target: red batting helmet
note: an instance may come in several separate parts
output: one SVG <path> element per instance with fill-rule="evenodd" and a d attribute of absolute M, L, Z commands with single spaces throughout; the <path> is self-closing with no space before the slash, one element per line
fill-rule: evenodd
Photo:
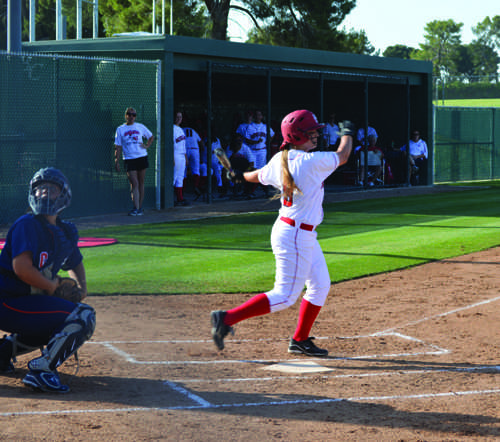
<path fill-rule="evenodd" d="M 282 150 L 287 144 L 298 145 L 306 143 L 309 139 L 308 132 L 316 130 L 325 127 L 325 125 L 319 123 L 315 115 L 311 112 L 307 110 L 296 110 L 283 118 L 281 125 L 281 129 L 283 137 L 283 142 L 281 146 Z"/>

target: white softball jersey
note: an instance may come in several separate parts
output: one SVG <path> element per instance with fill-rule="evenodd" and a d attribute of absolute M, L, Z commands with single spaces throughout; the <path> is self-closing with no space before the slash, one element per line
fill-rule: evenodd
<path fill-rule="evenodd" d="M 305 152 L 300 150 L 290 149 L 288 163 L 290 172 L 297 186 L 301 192 L 294 191 L 292 204 L 284 204 L 282 196 L 279 215 L 292 219 L 298 222 L 316 226 L 322 222 L 323 218 L 324 181 L 339 165 L 338 155 L 334 152 Z M 282 177 L 281 160 L 282 152 L 278 152 L 259 172 L 259 181 L 265 185 L 271 185 L 282 192 Z"/>
<path fill-rule="evenodd" d="M 183 130 L 179 126 L 175 125 L 174 124 L 173 129 L 173 130 L 174 153 L 179 154 L 185 154 L 186 152 L 186 137 Z"/>
<path fill-rule="evenodd" d="M 325 141 L 327 145 L 335 145 L 339 137 L 339 129 L 338 125 L 334 124 L 332 126 L 329 122 L 323 130 L 323 134 Z"/>
<path fill-rule="evenodd" d="M 246 133 L 245 137 L 253 141 L 262 140 L 258 143 L 250 146 L 252 150 L 257 150 L 266 149 L 267 127 L 265 123 L 250 123 L 246 129 Z M 274 137 L 274 132 L 272 128 L 270 128 L 270 138 Z"/>
<path fill-rule="evenodd" d="M 201 139 L 199 135 L 194 129 L 190 128 L 184 128 L 183 130 L 185 135 L 186 149 L 195 149 L 199 151 L 199 145 L 198 143 L 202 140 Z"/>
<path fill-rule="evenodd" d="M 140 145 L 143 144 L 143 138 L 149 139 L 153 134 L 146 126 L 140 123 L 133 123 L 131 126 L 124 123 L 117 128 L 115 135 L 115 145 L 122 146 L 122 155 L 124 160 L 134 159 L 147 156 L 147 150 Z"/>
<path fill-rule="evenodd" d="M 357 133 L 357 138 L 358 142 L 364 143 L 365 137 L 365 133 L 364 128 L 360 128 Z M 368 126 L 368 136 L 372 136 L 372 135 L 378 138 L 378 135 L 376 131 L 373 127 Z"/>

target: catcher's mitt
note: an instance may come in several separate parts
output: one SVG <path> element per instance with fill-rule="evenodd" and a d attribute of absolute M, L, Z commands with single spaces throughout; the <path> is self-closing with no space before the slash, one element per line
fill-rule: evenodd
<path fill-rule="evenodd" d="M 59 284 L 54 292 L 53 296 L 61 298 L 70 301 L 74 303 L 78 303 L 82 300 L 83 296 L 83 291 L 78 287 L 77 283 L 74 279 L 67 277 L 63 278 L 59 277 Z"/>

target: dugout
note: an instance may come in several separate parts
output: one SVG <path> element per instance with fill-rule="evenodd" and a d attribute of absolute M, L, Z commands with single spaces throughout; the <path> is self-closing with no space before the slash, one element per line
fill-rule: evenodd
<path fill-rule="evenodd" d="M 294 109 L 305 108 L 312 110 L 322 122 L 333 112 L 338 120 L 351 119 L 360 127 L 374 126 L 379 134 L 379 145 L 385 147 L 405 145 L 411 129 L 418 128 L 430 148 L 429 165 L 433 163 L 432 98 L 432 63 L 428 62 L 323 51 L 238 43 L 186 37 L 153 35 L 144 37 L 126 36 L 98 39 L 43 41 L 23 44 L 23 51 L 67 54 L 93 57 L 160 60 L 162 64 L 161 135 L 164 164 L 172 164 L 172 126 L 175 110 L 182 110 L 190 123 L 204 127 L 209 136 L 214 133 L 222 140 L 227 140 L 234 132 L 247 109 L 261 109 L 264 113 L 266 121 L 278 134 L 280 121 L 284 115 Z M 162 207 L 170 207 L 174 204 L 171 190 L 172 168 L 164 167 Z M 345 168 L 344 173 L 335 174 L 334 183 L 349 186 L 354 184 L 350 170 Z M 271 140 L 268 140 L 268 154 L 272 154 Z M 432 181 L 432 170 L 427 177 Z"/>

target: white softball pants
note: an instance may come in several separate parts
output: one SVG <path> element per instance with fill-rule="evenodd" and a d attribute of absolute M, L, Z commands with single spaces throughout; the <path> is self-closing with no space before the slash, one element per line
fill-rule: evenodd
<path fill-rule="evenodd" d="M 173 186 L 176 187 L 183 187 L 184 176 L 186 167 L 186 158 L 185 154 L 179 154 L 174 152 L 174 159 L 175 163 L 174 167 Z"/>
<path fill-rule="evenodd" d="M 276 272 L 274 288 L 266 294 L 270 303 L 271 312 L 279 311 L 287 308 L 294 304 L 306 286 L 305 299 L 315 306 L 323 306 L 330 289 L 331 282 L 325 258 L 317 239 L 317 233 L 313 231 L 306 231 L 297 226 L 293 227 L 282 221 L 278 218 L 273 226 L 271 237 L 271 243 L 276 262 Z"/>
<path fill-rule="evenodd" d="M 262 148 L 264 149 L 254 150 L 252 152 L 254 156 L 254 166 L 257 170 L 265 166 L 267 162 L 267 148 Z"/>
<path fill-rule="evenodd" d="M 188 166 L 190 169 L 192 174 L 195 175 L 200 175 L 200 158 L 199 149 L 197 148 L 195 149 L 187 149 Z M 187 172 L 187 167 L 186 170 Z"/>

